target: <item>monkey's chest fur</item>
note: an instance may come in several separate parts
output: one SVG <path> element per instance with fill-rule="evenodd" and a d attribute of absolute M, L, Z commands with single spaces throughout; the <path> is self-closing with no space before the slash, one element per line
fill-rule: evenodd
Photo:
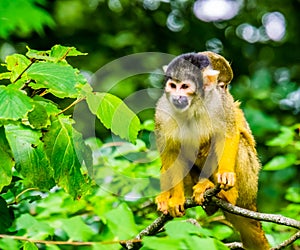
<path fill-rule="evenodd" d="M 168 132 L 164 136 L 165 141 L 164 145 L 169 149 L 170 147 L 179 148 L 178 157 L 184 160 L 189 162 L 189 166 L 190 164 L 196 165 L 201 168 L 210 152 L 212 150 L 211 138 L 213 134 L 213 128 L 211 124 L 207 119 L 203 118 L 200 123 L 196 123 L 194 119 L 171 119 L 166 123 L 163 124 L 168 126 L 164 130 Z"/>

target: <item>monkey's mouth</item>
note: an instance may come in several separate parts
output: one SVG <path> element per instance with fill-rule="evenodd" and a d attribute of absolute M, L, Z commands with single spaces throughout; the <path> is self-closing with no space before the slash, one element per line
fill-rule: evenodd
<path fill-rule="evenodd" d="M 175 107 L 176 108 L 181 110 L 186 108 L 189 104 L 188 102 L 188 98 L 185 96 L 172 96 L 172 102 Z"/>

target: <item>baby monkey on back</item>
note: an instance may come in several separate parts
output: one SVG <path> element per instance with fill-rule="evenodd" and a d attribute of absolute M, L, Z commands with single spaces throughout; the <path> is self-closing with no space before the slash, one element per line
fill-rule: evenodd
<path fill-rule="evenodd" d="M 165 92 L 158 102 L 155 115 L 157 144 L 161 157 L 162 164 L 161 171 L 161 193 L 156 199 L 158 209 L 165 214 L 169 213 L 172 217 L 184 216 L 184 207 L 185 197 L 192 197 L 199 205 L 203 205 L 205 191 L 219 183 L 222 190 L 217 196 L 235 205 L 256 211 L 256 202 L 258 178 L 260 167 L 256 152 L 254 139 L 242 111 L 239 107 L 239 103 L 234 101 L 227 87 L 233 76 L 232 70 L 228 62 L 221 56 L 212 52 L 182 54 L 177 57 L 167 66 L 166 73 Z M 269 249 L 269 245 L 262 230 L 260 222 L 228 213 L 224 211 L 224 215 L 240 233 L 244 249 L 263 250 Z M 204 207 L 207 213 L 212 215 L 218 208 L 210 206 Z"/>

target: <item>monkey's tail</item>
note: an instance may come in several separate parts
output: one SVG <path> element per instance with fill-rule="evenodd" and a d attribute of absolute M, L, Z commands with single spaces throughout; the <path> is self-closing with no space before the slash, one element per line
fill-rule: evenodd
<path fill-rule="evenodd" d="M 227 220 L 231 222 L 235 228 L 235 229 L 239 231 L 243 245 L 243 248 L 247 250 L 269 250 L 270 248 L 269 244 L 262 229 L 261 223 L 258 221 L 240 216 L 228 213 L 229 212 L 224 212 L 224 214 Z"/>

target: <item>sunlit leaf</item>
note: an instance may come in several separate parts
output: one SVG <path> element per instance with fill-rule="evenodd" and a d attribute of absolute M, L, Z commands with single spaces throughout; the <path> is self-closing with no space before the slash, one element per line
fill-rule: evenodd
<path fill-rule="evenodd" d="M 40 137 L 42 136 L 41 132 L 33 130 L 25 126 L 9 124 L 5 126 L 5 133 L 11 149 L 13 154 L 14 159 L 16 163 L 16 168 L 22 175 L 25 178 L 24 181 L 27 185 L 35 186 L 44 189 L 48 189 L 54 186 L 53 177 L 53 171 L 49 164 L 47 157 L 44 151 L 44 146 L 42 141 L 40 141 Z"/>
<path fill-rule="evenodd" d="M 87 53 L 83 53 L 79 51 L 74 47 L 68 47 L 60 45 L 56 45 L 52 47 L 50 52 L 50 56 L 57 59 L 58 61 L 63 59 L 68 56 L 76 56 L 87 55 Z"/>
<path fill-rule="evenodd" d="M 11 82 L 14 82 L 24 71 L 31 63 L 31 61 L 23 55 L 19 54 L 14 54 L 6 57 L 6 66 L 9 71 L 11 71 L 10 74 L 10 78 Z"/>
<path fill-rule="evenodd" d="M 0 192 L 4 186 L 9 185 L 12 179 L 12 167 L 14 166 L 14 162 L 12 157 L 8 143 L 6 139 L 3 127 L 0 127 L 0 174 L 1 178 L 0 179 Z"/>
<path fill-rule="evenodd" d="M 94 234 L 95 236 L 95 233 L 90 227 L 85 224 L 80 216 L 70 218 L 61 220 L 62 225 L 61 228 L 67 233 L 70 238 L 71 239 L 77 241 L 89 241 Z"/>
<path fill-rule="evenodd" d="M 45 239 L 49 236 L 52 236 L 54 233 L 54 228 L 53 228 L 47 223 L 39 221 L 34 217 L 31 215 L 27 213 L 28 214 L 23 214 L 18 218 L 16 220 L 16 226 L 17 230 L 25 230 L 27 235 L 32 238 L 37 239 Z"/>
<path fill-rule="evenodd" d="M 187 248 L 182 248 L 187 246 L 182 245 L 181 240 L 172 238 L 173 239 L 167 238 L 151 237 L 147 236 L 145 237 L 143 237 L 143 248 L 142 246 L 141 250 L 150 250 L 165 249 L 180 250 L 185 249 Z"/>
<path fill-rule="evenodd" d="M 26 241 L 28 242 L 25 242 L 23 246 L 23 250 L 38 250 L 38 248 L 34 243 L 30 242 Z"/>
<path fill-rule="evenodd" d="M 27 76 L 35 81 L 28 85 L 34 89 L 46 88 L 50 93 L 60 98 L 70 97 L 71 98 L 76 98 L 80 92 L 79 85 L 83 84 L 83 80 L 78 71 L 71 66 L 66 64 L 62 64 L 47 62 L 39 62 L 32 65 L 27 71 Z"/>
<path fill-rule="evenodd" d="M 9 86 L 8 87 L 4 86 L 0 86 L 0 119 L 10 120 L 17 120 L 23 118 L 27 115 L 27 113 L 33 109 L 33 105 L 31 100 L 26 94 L 21 91 L 17 90 L 14 89 Z"/>
<path fill-rule="evenodd" d="M 264 170 L 279 170 L 284 169 L 291 166 L 296 163 L 297 157 L 295 154 L 286 154 L 288 155 L 284 155 L 276 156 L 264 166 Z"/>
<path fill-rule="evenodd" d="M 111 94 L 105 93 L 92 93 L 87 96 L 87 101 L 90 111 L 98 117 L 105 127 L 111 129 L 113 133 L 117 134 L 122 138 L 126 139 L 132 142 L 136 140 L 138 132 L 140 129 L 140 121 L 136 115 L 130 110 L 122 100 L 115 96 Z"/>
<path fill-rule="evenodd" d="M 278 136 L 271 140 L 267 142 L 267 145 L 270 146 L 277 146 L 284 147 L 292 143 L 293 141 L 294 136 L 294 132 L 293 129 L 285 127 L 283 127 L 279 130 L 281 130 L 280 134 Z"/>
<path fill-rule="evenodd" d="M 45 145 L 45 150 L 47 155 L 54 170 L 54 175 L 55 181 L 69 193 L 75 197 L 81 196 L 84 191 L 84 188 L 87 180 L 83 175 L 81 171 L 81 165 L 84 159 L 86 162 L 90 163 L 91 152 L 86 147 L 81 136 L 72 126 L 72 119 L 57 117 L 59 118 L 53 118 L 51 126 L 48 129 L 43 138 Z"/>
<path fill-rule="evenodd" d="M 135 235 L 137 234 L 137 230 L 132 211 L 130 209 L 126 203 L 122 203 L 116 208 L 105 214 L 105 218 L 107 222 L 107 224 L 111 232 L 114 232 L 115 237 L 118 237 L 118 239 L 129 239 Z M 126 225 L 126 227 L 123 226 Z"/>
<path fill-rule="evenodd" d="M 181 221 L 169 221 L 165 226 L 166 232 L 170 237 L 175 238 L 181 238 L 182 236 L 187 234 L 196 235 L 204 237 L 212 236 L 211 235 L 210 231 L 201 227 L 198 227 L 190 223 L 185 223 Z"/>
<path fill-rule="evenodd" d="M 44 5 L 46 3 L 43 1 L 33 1 L 13 0 L 15 1 L 7 0 L 0 0 L 0 11 L 1 15 L 0 22 L 0 37 L 8 38 L 11 33 L 16 32 L 23 35 L 27 35 L 34 31 L 35 31 L 41 35 L 44 33 L 44 26 L 54 27 L 54 22 L 50 14 L 45 11 L 40 5 Z M 39 2 L 38 6 L 35 2 Z"/>
<path fill-rule="evenodd" d="M 49 115 L 54 115 L 58 114 L 61 110 L 58 109 L 58 105 L 53 102 L 52 101 L 39 96 L 36 96 L 32 99 L 34 100 L 34 104 L 38 103 L 40 105 L 44 107 Z"/>
<path fill-rule="evenodd" d="M 68 56 L 74 56 L 87 55 L 87 53 L 83 53 L 79 51 L 74 47 L 68 47 L 60 45 L 55 45 L 50 49 L 52 50 L 42 51 L 31 49 L 28 47 L 27 46 L 28 51 L 26 54 L 27 57 L 36 59 L 41 60 L 43 60 L 51 62 L 58 62 L 63 60 Z"/>
<path fill-rule="evenodd" d="M 296 203 L 300 203 L 300 187 L 291 187 L 289 188 L 288 188 L 285 198 L 290 201 Z"/>

